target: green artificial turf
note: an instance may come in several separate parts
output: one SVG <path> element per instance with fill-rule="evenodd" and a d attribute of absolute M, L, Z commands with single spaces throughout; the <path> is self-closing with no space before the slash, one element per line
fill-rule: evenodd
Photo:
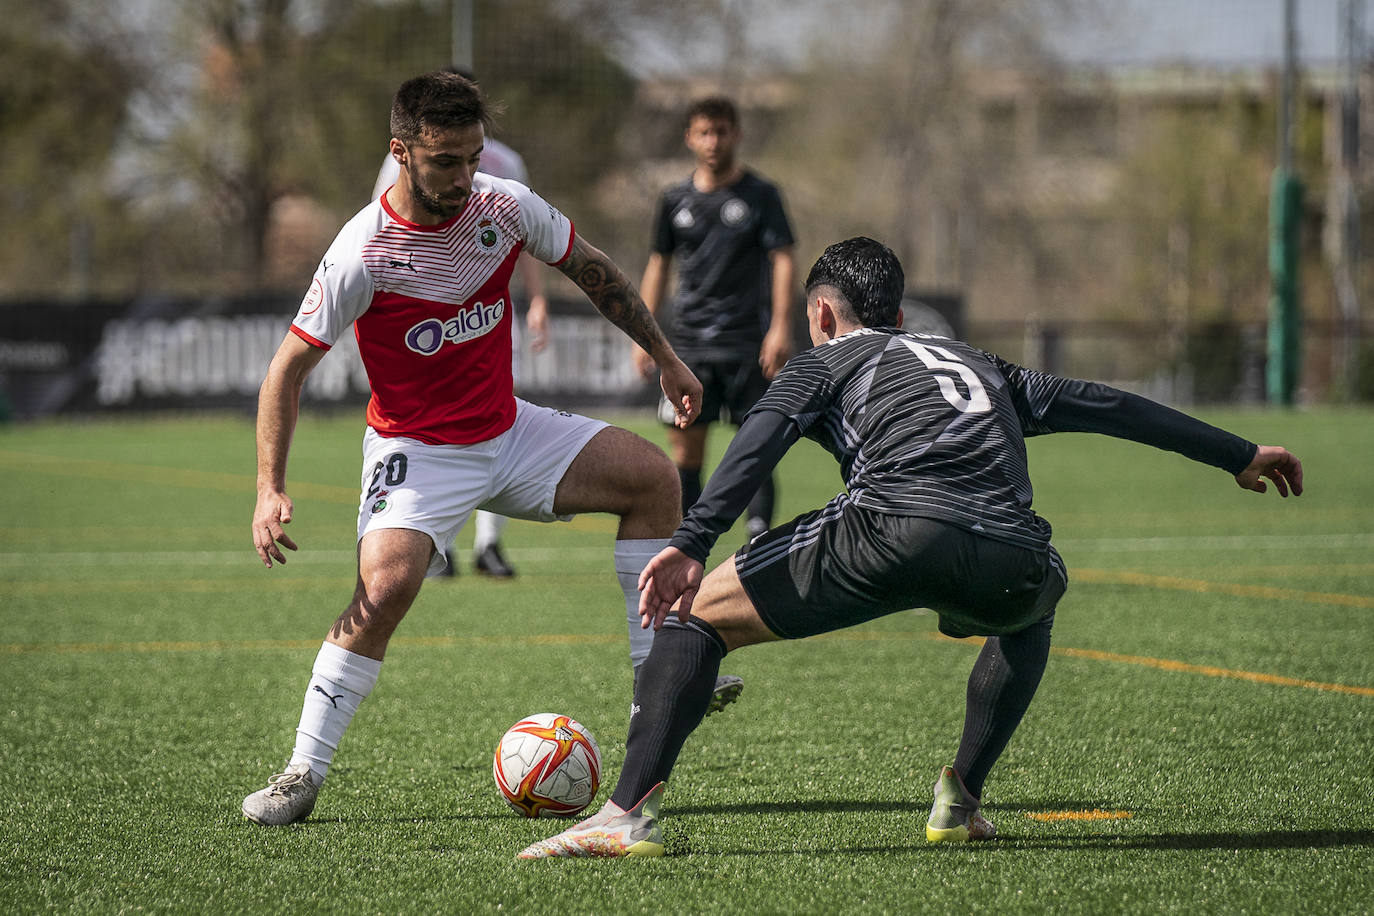
<path fill-rule="evenodd" d="M 796 913 L 800 912 L 1367 913 L 1374 898 L 1374 643 L 1374 412 L 1328 410 L 1206 412 L 1205 417 L 1252 439 L 1288 445 L 1305 460 L 1309 492 L 1298 500 L 1241 492 L 1224 473 L 1136 445 L 1087 436 L 1046 436 L 1029 444 L 1039 511 L 1052 522 L 1073 581 L 1056 618 L 1054 654 L 1033 707 L 987 784 L 984 803 L 1001 836 L 977 847 L 930 846 L 923 837 L 932 781 L 957 748 L 965 680 L 978 646 L 937 637 L 933 616 L 914 610 L 815 640 L 740 650 L 723 667 L 747 680 L 741 702 L 703 723 L 682 752 L 664 807 L 664 860 L 517 862 L 515 852 L 568 822 L 520 819 L 497 796 L 490 773 L 492 748 L 507 726 L 532 711 L 566 712 L 592 728 L 605 756 L 607 798 L 622 759 L 630 693 L 622 601 L 611 566 L 612 519 L 587 516 L 565 526 L 512 522 L 505 539 L 519 578 L 498 583 L 466 575 L 427 584 L 392 645 L 378 686 L 351 727 L 312 818 L 291 828 L 262 829 L 241 818 L 239 802 L 286 762 L 314 652 L 352 590 L 360 421 L 356 416 L 304 417 L 292 452 L 293 536 L 302 548 L 283 569 L 263 570 L 250 545 L 254 448 L 251 422 L 235 417 L 46 423 L 0 430 L 0 465 L 11 485 L 0 529 L 0 782 L 9 790 L 0 829 L 0 912 L 507 912 Z M 780 514 L 819 506 L 840 487 L 833 460 L 802 442 L 779 469 Z M 714 563 L 744 538 L 740 527 L 721 541 Z M 661 442 L 654 425 L 634 418 L 629 425 Z"/>

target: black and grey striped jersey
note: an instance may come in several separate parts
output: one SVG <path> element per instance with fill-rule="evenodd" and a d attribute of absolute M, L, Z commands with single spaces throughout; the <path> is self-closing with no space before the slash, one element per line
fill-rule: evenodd
<path fill-rule="evenodd" d="M 1175 451 L 1236 474 L 1251 461 L 1255 445 L 1154 402 L 1102 385 L 1026 369 L 956 340 L 902 332 L 894 328 L 863 328 L 831 340 L 791 359 L 753 409 L 672 543 L 703 561 L 717 537 L 731 526 L 756 486 L 801 434 L 815 440 L 837 458 L 851 500 L 879 512 L 935 518 L 1008 543 L 1041 550 L 1050 542 L 1051 526 L 1032 510 L 1032 492 L 1024 440 L 1028 436 L 1058 431 L 1099 432 Z"/>
<path fill-rule="evenodd" d="M 707 192 L 697 190 L 691 177 L 666 189 L 659 199 L 652 237 L 652 251 L 674 258 L 679 285 L 672 299 L 672 320 L 668 331 L 675 350 L 687 362 L 755 360 L 771 320 L 772 306 L 770 253 L 795 243 L 779 188 L 747 169 L 736 183 Z"/>

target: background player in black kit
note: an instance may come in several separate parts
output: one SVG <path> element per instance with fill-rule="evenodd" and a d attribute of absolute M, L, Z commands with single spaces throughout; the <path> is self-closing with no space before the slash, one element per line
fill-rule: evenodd
<path fill-rule="evenodd" d="M 744 645 L 825 633 L 907 608 L 930 607 L 947 635 L 988 637 L 968 680 L 964 731 L 954 762 L 940 773 L 926 833 L 931 842 L 992 838 L 996 828 L 978 811 L 985 778 L 1021 720 L 1045 670 L 1055 608 L 1068 583 L 1062 562 L 1049 542 L 1050 526 L 1033 512 L 1024 437 L 1058 431 L 1097 432 L 1170 450 L 1230 472 L 1241 487 L 1265 493 L 1267 476 L 1283 496 L 1302 493 L 1302 465 L 1284 448 L 1257 445 L 1151 401 L 1106 386 L 1028 370 L 954 340 L 900 332 L 901 266 L 890 250 L 872 239 L 856 238 L 829 247 L 806 278 L 807 315 L 814 348 L 788 363 L 743 425 L 700 499 L 664 550 L 647 565 L 640 579 L 642 624 L 662 628 L 640 673 L 622 773 L 611 799 L 593 818 L 521 852 L 521 857 L 662 855 L 663 844 L 657 818 L 664 785 L 687 735 L 701 722 L 722 655 Z M 703 562 L 756 484 L 803 434 L 819 442 L 838 459 L 848 489 L 829 504 L 757 537 L 703 579 Z M 678 620 L 666 619 L 679 598 Z"/>
<path fill-rule="evenodd" d="M 676 263 L 678 284 L 668 336 L 680 355 L 704 385 L 703 411 L 697 421 L 686 429 L 667 428 L 671 454 L 680 474 L 684 513 L 701 493 L 701 474 L 709 425 L 724 415 L 738 426 L 793 352 L 791 314 L 794 291 L 793 235 L 777 187 L 736 163 L 735 152 L 741 135 L 737 107 L 726 97 L 709 97 L 693 103 L 686 114 L 685 142 L 697 160 L 692 176 L 662 192 L 656 213 L 650 254 L 641 285 L 641 296 L 652 314 L 657 312 L 667 290 L 670 268 Z M 748 504 L 748 523 L 751 537 L 771 526 L 775 494 L 771 475 L 762 481 Z M 636 366 L 648 378 L 655 364 L 643 350 L 635 350 Z"/>

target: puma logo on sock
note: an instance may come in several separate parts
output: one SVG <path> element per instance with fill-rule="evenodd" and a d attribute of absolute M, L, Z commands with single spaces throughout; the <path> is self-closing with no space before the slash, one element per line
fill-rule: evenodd
<path fill-rule="evenodd" d="M 324 695 L 330 701 L 332 706 L 337 709 L 337 699 L 342 698 L 345 694 L 340 694 L 336 696 L 330 694 L 319 685 L 313 685 L 312 690 L 317 691 Z"/>

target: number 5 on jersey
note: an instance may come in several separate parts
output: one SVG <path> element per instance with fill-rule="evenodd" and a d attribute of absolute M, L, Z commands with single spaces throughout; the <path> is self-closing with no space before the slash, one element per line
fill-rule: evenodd
<path fill-rule="evenodd" d="M 923 344 L 907 338 L 899 338 L 903 344 L 915 354 L 927 368 L 931 370 L 943 396 L 954 408 L 962 413 L 985 413 L 992 408 L 984 387 L 974 371 L 946 349 L 938 346 Z M 956 376 L 963 382 L 969 393 L 967 398 L 960 394 L 951 376 Z"/>

